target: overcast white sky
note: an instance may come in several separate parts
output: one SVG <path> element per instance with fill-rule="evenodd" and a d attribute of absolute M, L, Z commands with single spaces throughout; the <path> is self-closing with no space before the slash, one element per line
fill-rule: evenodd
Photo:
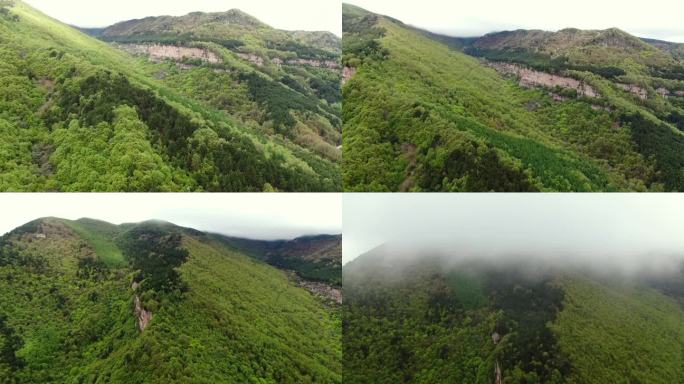
<path fill-rule="evenodd" d="M 341 234 L 341 194 L 323 193 L 252 193 L 215 194 L 207 193 L 177 194 L 155 194 L 151 193 L 133 194 L 98 194 L 94 193 L 74 194 L 69 193 L 41 194 L 20 193 L 16 194 L 0 194 L 0 235 L 34 219 L 49 216 L 71 219 L 86 217 L 98 219 L 117 224 L 128 222 L 137 222 L 153 219 L 166 220 L 178 225 L 213 232 L 242 237 L 262 239 L 288 239 L 303 235 L 318 234 Z"/>
<path fill-rule="evenodd" d="M 477 36 L 494 31 L 517 29 L 532 29 L 557 30 L 569 27 L 584 29 L 602 29 L 617 27 L 637 36 L 648 37 L 677 42 L 684 42 L 684 0 L 659 0 L 639 1 L 617 0 L 574 0 L 570 1 L 546 0 L 487 0 L 465 1 L 426 0 L 414 1 L 384 0 L 344 0 L 368 10 L 396 18 L 406 23 L 435 32 L 456 36 Z"/>
<path fill-rule="evenodd" d="M 276 28 L 290 30 L 328 31 L 341 36 L 341 4 L 339 0 L 197 0 L 190 1 L 176 0 L 24 0 L 29 4 L 60 21 L 73 25 L 84 27 L 103 27 L 125 20 L 164 15 L 180 16 L 194 11 L 213 12 L 221 12 L 236 8 L 241 10 Z"/>
<path fill-rule="evenodd" d="M 622 261 L 667 258 L 674 256 L 684 257 L 684 194 L 441 194 L 433 193 L 411 194 L 344 194 L 343 198 L 343 263 L 347 262 L 381 244 L 404 245 L 415 248 L 445 246 L 454 254 L 463 249 L 475 255 L 526 255 L 535 256 L 556 255 L 577 257 L 589 261 L 606 257 L 615 257 Z"/>

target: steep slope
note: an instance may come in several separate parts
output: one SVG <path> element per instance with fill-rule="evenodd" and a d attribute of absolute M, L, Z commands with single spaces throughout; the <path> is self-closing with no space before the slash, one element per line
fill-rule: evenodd
<path fill-rule="evenodd" d="M 27 191 L 55 190 L 64 191 L 108 191 L 206 190 L 210 191 L 313 190 L 340 190 L 339 168 L 336 162 L 296 143 L 284 135 L 272 135 L 257 124 L 249 124 L 201 100 L 201 92 L 180 92 L 154 76 L 161 65 L 140 60 L 44 15 L 18 0 L 6 14 L 0 15 L 0 82 L 3 102 L 0 114 L 0 190 Z M 241 75 L 262 79 L 258 72 L 247 66 Z M 281 108 L 282 117 L 297 113 L 289 103 Z M 238 94 L 234 99 L 248 102 L 250 95 Z M 215 92 L 222 93 L 231 87 L 222 87 Z"/>
<path fill-rule="evenodd" d="M 218 240 L 228 245 L 277 267 L 295 271 L 300 276 L 305 279 L 325 282 L 333 285 L 340 286 L 342 282 L 341 267 L 342 250 L 341 245 L 342 235 L 328 235 L 306 236 L 290 240 L 263 241 L 259 240 L 244 239 L 217 235 Z"/>
<path fill-rule="evenodd" d="M 381 249 L 361 256 L 344 267 L 343 342 L 345 381 L 357 383 L 436 383 L 457 382 L 480 383 L 603 383 L 607 382 L 682 383 L 684 343 L 684 308 L 671 297 L 636 277 L 627 278 L 611 277 L 586 270 L 549 267 L 532 259 L 515 263 L 478 261 L 454 262 L 427 255 L 415 255 L 405 259 Z M 679 274 L 680 287 L 683 276 Z"/>
<path fill-rule="evenodd" d="M 336 161 L 340 160 L 341 99 L 339 58 L 341 47 L 340 39 L 330 32 L 287 31 L 277 30 L 238 10 L 231 10 L 223 13 L 193 13 L 180 17 L 162 16 L 122 22 L 106 28 L 96 36 L 105 41 L 117 42 L 117 47 L 162 63 L 151 68 L 149 74 L 161 79 L 163 83 L 183 94 L 197 99 L 237 117 L 247 124 L 262 128 L 265 133 L 283 135 L 326 158 Z"/>
<path fill-rule="evenodd" d="M 670 102 L 659 96 L 645 101 L 636 96 L 628 83 L 619 86 L 599 75 L 577 66 L 560 75 L 531 73 L 528 82 L 517 81 L 524 67 L 498 66 L 466 55 L 461 49 L 474 55 L 473 48 L 484 43 L 483 39 L 451 39 L 417 30 L 391 18 L 370 13 L 357 7 L 344 5 L 343 63 L 345 67 L 344 104 L 343 110 L 345 154 L 342 180 L 346 190 L 465 191 L 559 191 L 682 190 L 684 136 L 674 123 L 680 110 L 674 96 Z M 634 45 L 653 57 L 673 62 L 671 57 L 639 40 L 626 37 L 617 31 L 593 37 L 597 46 Z M 543 54 L 524 51 L 520 56 L 534 58 Z M 550 85 L 538 88 L 540 78 Z"/>
<path fill-rule="evenodd" d="M 208 383 L 322 383 L 341 382 L 340 318 L 337 308 L 320 300 L 301 288 L 283 272 L 227 247 L 201 232 L 156 221 L 118 226 L 90 220 L 71 221 L 49 218 L 31 222 L 0 238 L 0 381 L 14 383 L 92 383 L 99 382 L 154 383 L 185 382 Z M 100 252 L 103 241 L 116 248 L 125 257 L 125 265 L 108 266 Z"/>

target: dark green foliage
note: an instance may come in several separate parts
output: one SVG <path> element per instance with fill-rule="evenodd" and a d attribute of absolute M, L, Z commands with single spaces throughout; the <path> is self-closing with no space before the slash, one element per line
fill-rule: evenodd
<path fill-rule="evenodd" d="M 295 91 L 271 79 L 271 67 L 265 68 L 263 76 L 280 87 L 284 97 L 295 101 L 289 105 L 274 103 L 285 109 L 290 108 L 296 129 L 286 130 L 287 135 L 275 135 L 265 105 L 251 101 L 247 84 L 240 84 L 240 74 L 255 72 L 226 49 L 237 47 L 238 42 L 205 40 L 186 42 L 190 46 L 210 49 L 225 58 L 224 65 L 203 65 L 190 71 L 180 71 L 175 62 L 155 63 L 141 61 L 41 14 L 20 1 L 11 11 L 21 16 L 18 24 L 0 17 L 0 84 L 0 172 L 0 191 L 259 191 L 269 188 L 281 191 L 341 190 L 341 183 L 338 164 L 340 135 L 339 100 L 333 106 L 319 99 L 307 81 L 316 71 L 302 70 L 291 77 L 304 88 Z M 287 118 L 289 114 L 277 108 L 277 116 Z M 335 75 L 329 70 L 322 78 L 327 80 Z M 163 72 L 170 68 L 177 74 L 172 77 Z"/>
<path fill-rule="evenodd" d="M 8 20 L 14 21 L 18 21 L 18 16 L 11 13 L 12 12 L 8 9 L 14 6 L 14 1 L 12 0 L 0 0 L 0 17 L 10 19 Z"/>
<path fill-rule="evenodd" d="M 598 384 L 632 378 L 636 383 L 681 383 L 684 336 L 684 308 L 665 295 L 648 287 L 654 286 L 682 302 L 681 272 L 616 278 L 582 269 L 549 267 L 537 260 L 521 257 L 508 261 L 502 258 L 495 263 L 477 258 L 468 261 L 422 255 L 398 255 L 386 247 L 381 247 L 352 261 L 344 266 L 343 343 L 345 351 L 345 381 L 356 383 L 494 383 L 494 366 L 500 366 L 503 383 L 516 384 L 547 383 L 579 383 Z"/>
<path fill-rule="evenodd" d="M 267 78 L 257 73 L 249 73 L 241 76 L 242 80 L 247 82 L 251 96 L 255 101 L 264 106 L 268 112 L 275 125 L 276 132 L 285 134 L 295 125 L 296 121 L 291 112 L 293 110 L 317 110 L 317 106 L 314 101 L 299 93 Z"/>
<path fill-rule="evenodd" d="M 666 79 L 677 80 L 684 80 L 684 65 L 679 64 L 675 66 L 662 68 L 663 67 L 653 67 L 649 68 L 649 72 L 652 76 Z"/>
<path fill-rule="evenodd" d="M 184 286 L 177 271 L 180 266 L 187 260 L 188 254 L 187 250 L 181 248 L 181 237 L 180 233 L 161 228 L 153 223 L 136 226 L 123 234 L 119 242 L 126 258 L 134 270 L 139 270 L 141 274 L 141 285 L 144 290 L 154 290 L 160 292 L 171 292 Z"/>
<path fill-rule="evenodd" d="M 633 139 L 637 146 L 637 149 L 647 157 L 651 157 L 655 159 L 658 173 L 655 177 L 657 182 L 662 182 L 668 190 L 679 191 L 684 190 L 684 136 L 675 132 L 668 126 L 662 123 L 657 123 L 640 113 L 628 115 L 626 114 L 621 116 L 621 121 L 629 125 Z"/>
<path fill-rule="evenodd" d="M 410 27 L 386 17 L 372 14 L 352 6 L 344 6 L 344 50 L 345 64 L 353 67 L 352 76 L 343 87 L 344 152 L 343 181 L 347 191 L 557 191 L 680 190 L 681 152 L 673 148 L 681 139 L 663 123 L 656 133 L 639 136 L 626 124 L 620 124 L 620 115 L 640 113 L 671 118 L 674 123 L 679 115 L 678 97 L 661 97 L 656 94 L 666 89 L 673 93 L 678 86 L 665 80 L 647 79 L 622 62 L 622 58 L 643 59 L 645 63 L 667 63 L 668 57 L 620 31 L 561 31 L 570 43 L 579 35 L 595 36 L 599 40 L 585 51 L 576 47 L 550 53 L 542 49 L 534 50 L 535 32 L 518 31 L 509 33 L 522 41 L 519 46 L 497 47 L 501 40 L 486 36 L 476 41 L 460 41 L 467 52 L 573 78 L 595 90 L 597 95 L 586 94 L 572 86 L 538 87 L 499 74 L 482 60 L 472 58 L 453 48 L 456 43 Z M 369 34 L 389 55 L 359 60 L 355 34 Z M 637 84 L 650 95 L 646 100 L 620 88 L 615 82 Z M 608 53 L 599 38 L 619 41 Z M 493 49 L 480 41 L 489 39 Z M 537 32 L 545 36 L 555 33 Z"/>
<path fill-rule="evenodd" d="M 118 226 L 91 220 L 68 221 L 50 218 L 39 220 L 0 239 L 0 260 L 40 259 L 44 267 L 39 270 L 20 263 L 0 263 L 0 384 L 117 383 L 145 384 L 190 383 L 311 383 L 339 384 L 341 380 L 340 318 L 336 308 L 323 303 L 288 279 L 283 272 L 223 245 L 201 232 L 158 221 Z M 109 243 L 117 236 L 132 265 L 109 267 L 101 261 L 102 255 L 89 246 L 91 242 L 70 228 L 76 222 L 82 233 L 98 233 Z M 135 305 L 138 301 L 153 316 L 144 331 L 138 327 Z M 27 231 L 32 228 L 48 235 L 42 239 Z"/>
<path fill-rule="evenodd" d="M 277 267 L 295 271 L 301 277 L 308 280 L 319 281 L 339 286 L 342 282 L 341 263 L 341 237 L 328 235 L 302 237 L 287 241 L 287 240 L 266 241 L 238 238 L 216 235 L 217 240 L 255 258 L 266 262 Z"/>
<path fill-rule="evenodd" d="M 547 54 L 538 52 L 533 52 L 523 49 L 510 49 L 506 51 L 483 48 L 471 47 L 465 48 L 464 52 L 472 56 L 481 57 L 494 61 L 504 61 L 516 63 L 524 65 L 534 69 L 547 72 L 556 73 L 567 67 L 567 58 L 561 56 L 554 58 Z"/>
<path fill-rule="evenodd" d="M 339 56 L 332 52 L 308 45 L 306 45 L 290 40 L 285 41 L 266 41 L 265 45 L 267 48 L 274 49 L 281 51 L 293 52 L 300 58 L 309 59 L 313 59 L 334 60 Z"/>
<path fill-rule="evenodd" d="M 4 380 L 3 377 L 8 377 L 11 379 L 12 372 L 20 369 L 25 365 L 21 358 L 17 357 L 17 353 L 21 348 L 24 342 L 17 335 L 13 329 L 9 327 L 6 323 L 7 318 L 4 314 L 0 313 L 0 380 Z M 3 381 L 4 384 L 7 381 Z"/>
<path fill-rule="evenodd" d="M 675 110 L 668 115 L 666 119 L 669 122 L 675 125 L 680 131 L 684 132 L 684 114 L 679 112 Z"/>
<path fill-rule="evenodd" d="M 211 42 L 222 46 L 228 49 L 235 49 L 244 45 L 243 41 L 235 39 L 223 39 L 203 37 L 204 38 L 199 39 L 189 32 L 177 34 L 172 33 L 156 34 L 139 34 L 127 36 L 114 36 L 94 35 L 101 39 L 108 42 L 115 42 L 125 44 L 129 44 L 133 43 L 140 44 L 146 43 L 159 44 L 165 44 L 181 46 L 192 46 L 192 43 L 198 41 Z"/>
<path fill-rule="evenodd" d="M 280 268 L 296 271 L 298 275 L 307 280 L 323 282 L 338 286 L 342 286 L 342 278 L 339 264 L 330 262 L 313 262 L 304 260 L 300 260 L 292 258 L 285 258 L 273 257 L 266 260 L 270 264 Z"/>
<path fill-rule="evenodd" d="M 464 49 L 465 53 L 478 57 L 482 57 L 494 61 L 502 61 L 520 64 L 542 72 L 557 73 L 567 70 L 584 71 L 593 73 L 608 79 L 612 79 L 627 74 L 622 68 L 612 66 L 588 65 L 582 65 L 570 63 L 569 59 L 564 56 L 553 57 L 545 53 L 535 52 L 520 48 L 503 50 L 480 48 L 470 46 Z"/>
<path fill-rule="evenodd" d="M 309 81 L 309 85 L 316 93 L 320 98 L 324 99 L 330 103 L 341 102 L 341 93 L 340 82 L 336 79 L 328 80 L 316 77 L 312 77 Z"/>
<path fill-rule="evenodd" d="M 62 107 L 61 115 L 48 117 L 48 124 L 65 119 L 72 114 L 79 115 L 82 125 L 95 125 L 102 121 L 112 122 L 114 117 L 114 110 L 116 106 L 123 104 L 135 106 L 141 118 L 156 134 L 165 146 L 170 154 L 179 154 L 185 151 L 185 141 L 199 127 L 191 122 L 189 118 L 183 115 L 149 90 L 133 86 L 123 74 L 112 73 L 107 70 L 86 78 L 78 83 L 72 92 L 62 94 L 58 104 Z"/>
<path fill-rule="evenodd" d="M 292 170 L 281 169 L 284 159 L 276 155 L 267 160 L 255 147 L 251 140 L 244 136 L 219 134 L 202 129 L 187 116 L 180 112 L 151 91 L 133 86 L 124 75 L 107 72 L 100 72 L 77 83 L 77 87 L 70 87 L 72 92 L 62 94 L 59 104 L 62 108 L 58 110 L 60 114 L 47 117 L 48 124 L 74 115 L 81 117 L 82 124 L 87 125 L 102 121 L 113 121 L 115 106 L 125 104 L 135 106 L 146 125 L 152 130 L 154 137 L 153 142 L 159 141 L 167 157 L 172 160 L 174 165 L 191 172 L 200 185 L 207 191 L 235 190 L 260 190 L 264 183 L 269 182 L 276 187 L 283 190 L 317 188 L 309 181 Z M 292 95 L 298 95 L 300 101 L 307 99 L 275 83 L 271 88 L 282 92 L 278 95 L 257 91 L 264 99 L 277 100 L 274 109 L 295 123 L 287 109 L 292 101 Z M 201 162 L 213 164 L 215 168 L 202 166 Z M 210 174 L 204 174 L 205 170 L 209 170 Z M 265 81 L 259 84 L 271 84 Z M 318 184 L 322 188 L 328 188 Z"/>
<path fill-rule="evenodd" d="M 516 270 L 491 272 L 487 280 L 491 295 L 492 306 L 504 312 L 496 324 L 496 332 L 502 335 L 509 335 L 509 342 L 500 353 L 505 376 L 515 376 L 519 382 L 562 383 L 562 378 L 570 373 L 570 364 L 566 356 L 559 350 L 556 338 L 548 325 L 554 321 L 558 312 L 562 311 L 562 303 L 564 296 L 562 289 L 547 277 L 541 278 L 527 278 Z"/>
<path fill-rule="evenodd" d="M 441 159 L 437 151 L 428 151 L 424 158 L 427 164 L 419 170 L 419 179 L 417 183 L 423 190 L 440 191 L 448 190 L 471 191 L 498 191 L 525 192 L 538 191 L 538 188 L 523 171 L 502 162 L 500 153 L 490 144 L 475 140 L 466 139 L 455 146 L 448 154 L 445 159 Z M 437 144 L 440 140 L 439 135 L 432 140 Z"/>

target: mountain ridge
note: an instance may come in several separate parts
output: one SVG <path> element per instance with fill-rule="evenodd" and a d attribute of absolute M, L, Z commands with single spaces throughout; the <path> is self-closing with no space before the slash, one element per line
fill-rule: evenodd
<path fill-rule="evenodd" d="M 100 221 L 45 218 L 29 222 L 0 238 L 0 347 L 0 381 L 9 380 L 14 383 L 115 382 L 139 383 L 212 382 L 242 383 L 250 381 L 332 383 L 341 383 L 341 352 L 338 309 L 334 301 L 289 274 L 214 240 L 203 232 L 149 221 L 120 227 L 116 233 L 104 236 L 111 228 Z M 119 264 L 106 263 L 104 239 L 121 251 L 124 262 Z"/>
<path fill-rule="evenodd" d="M 0 78 L 14 86 L 4 88 L 5 95 L 0 124 L 3 167 L 0 190 L 23 191 L 187 191 L 340 190 L 337 143 L 339 120 L 336 103 L 340 99 L 333 70 L 284 68 L 266 71 L 209 42 L 201 48 L 186 47 L 191 53 L 212 51 L 221 63 L 193 61 L 181 54 L 177 59 L 161 62 L 143 61 L 111 45 L 86 35 L 18 1 L 8 10 L 13 17 L 0 17 L 0 29 L 4 37 L 0 49 L 5 60 Z M 136 171 L 124 172 L 129 160 Z M 307 44 L 296 48 L 306 51 Z"/>
<path fill-rule="evenodd" d="M 677 79 L 684 71 L 675 58 L 634 38 L 629 38 L 640 50 L 636 53 L 609 47 L 625 34 L 611 29 L 596 39 L 577 30 L 564 30 L 563 35 L 582 35 L 571 48 L 564 47 L 562 53 L 518 49 L 517 41 L 504 49 L 477 48 L 477 40 L 450 39 L 398 23 L 389 18 L 345 4 L 343 8 L 345 82 L 343 89 L 345 103 L 343 107 L 345 147 L 343 179 L 346 191 L 551 191 L 682 190 L 684 124 L 680 122 L 684 85 Z M 634 61 L 642 49 L 656 54 Z M 582 47 L 576 44 L 580 40 L 594 43 Z M 388 88 L 391 83 L 402 84 L 393 91 Z"/>
<path fill-rule="evenodd" d="M 409 258 L 393 260 L 392 254 L 381 249 L 362 255 L 344 266 L 345 285 L 344 319 L 345 372 L 350 372 L 349 379 L 356 382 L 414 382 L 418 381 L 488 383 L 496 381 L 562 383 L 569 382 L 600 383 L 634 377 L 644 383 L 677 382 L 684 367 L 681 363 L 681 347 L 684 343 L 682 291 L 662 289 L 662 283 L 680 281 L 673 286 L 682 287 L 682 271 L 647 277 L 619 277 L 585 264 L 585 269 L 569 269 L 555 264 L 550 260 L 527 259 L 524 255 L 513 259 L 480 258 L 476 255 L 457 257 L 458 252 L 444 252 L 439 258 L 416 250 Z M 639 353 L 626 352 L 637 348 Z"/>

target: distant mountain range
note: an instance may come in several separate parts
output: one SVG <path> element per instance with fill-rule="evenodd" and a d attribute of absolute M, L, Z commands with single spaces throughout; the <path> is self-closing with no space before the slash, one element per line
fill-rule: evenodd
<path fill-rule="evenodd" d="M 341 383 L 340 300 L 339 289 L 319 281 L 314 282 L 296 275 L 301 270 L 305 276 L 324 260 L 339 263 L 339 256 L 330 251 L 324 259 L 317 256 L 321 248 L 334 248 L 335 237 L 322 236 L 281 242 L 283 250 L 294 248 L 286 243 L 296 244 L 300 252 L 286 256 L 294 271 L 280 270 L 260 260 L 229 244 L 225 236 L 207 233 L 161 221 L 116 225 L 93 219 L 66 220 L 55 218 L 43 218 L 28 223 L 0 237 L 0 382 L 17 383 L 112 382 L 123 383 L 204 382 L 244 383 L 249 381 L 332 383 Z M 336 277 L 324 276 L 339 282 L 341 272 L 338 268 Z"/>
<path fill-rule="evenodd" d="M 616 28 L 600 31 L 566 29 L 556 32 L 525 30 L 497 32 L 474 38 L 454 38 L 421 30 L 389 17 L 375 14 L 351 5 L 343 5 L 344 106 L 343 110 L 345 151 L 342 180 L 347 191 L 393 191 L 684 191 L 684 65 L 681 54 L 684 45 L 634 37 Z"/>

